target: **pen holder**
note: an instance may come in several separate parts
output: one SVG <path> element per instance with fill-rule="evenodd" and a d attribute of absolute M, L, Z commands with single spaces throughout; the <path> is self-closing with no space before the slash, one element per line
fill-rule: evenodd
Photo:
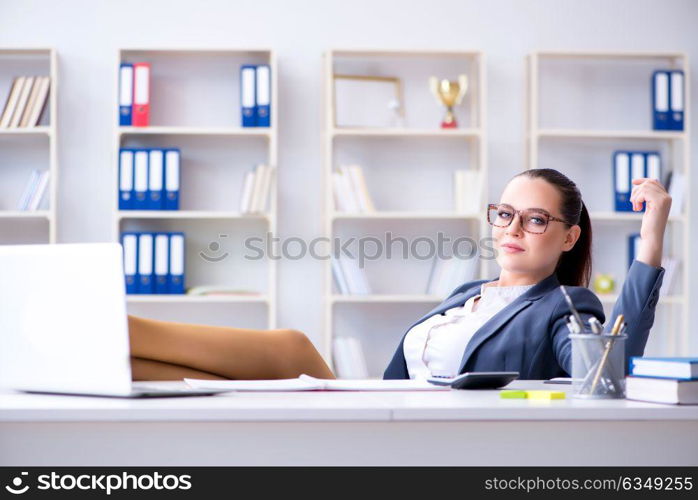
<path fill-rule="evenodd" d="M 572 381 L 573 397 L 588 399 L 613 399 L 625 397 L 625 342 L 627 335 L 620 335 L 585 333 L 569 334 L 572 344 Z"/>

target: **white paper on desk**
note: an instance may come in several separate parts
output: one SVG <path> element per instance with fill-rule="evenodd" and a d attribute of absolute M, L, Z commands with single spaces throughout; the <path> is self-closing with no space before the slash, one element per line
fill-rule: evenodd
<path fill-rule="evenodd" d="M 323 384 L 322 389 L 332 391 L 419 391 L 450 390 L 449 386 L 438 386 L 430 383 L 422 379 L 400 379 L 394 380 L 372 379 L 317 379 L 307 375 L 303 374 L 298 378 L 312 382 L 318 382 Z"/>
<path fill-rule="evenodd" d="M 185 378 L 184 381 L 193 388 L 204 389 L 266 392 L 323 390 L 332 391 L 399 391 L 450 390 L 449 386 L 438 386 L 431 384 L 424 380 L 384 380 L 362 379 L 319 379 L 303 374 L 299 378 L 291 379 L 261 380 L 216 380 L 194 379 Z"/>
<path fill-rule="evenodd" d="M 185 378 L 184 380 L 189 386 L 199 389 L 206 389 L 244 391 L 265 392 L 288 391 L 299 391 L 318 390 L 323 388 L 322 385 L 312 381 L 304 380 L 299 378 L 289 379 L 259 380 L 217 380 L 195 379 Z"/>

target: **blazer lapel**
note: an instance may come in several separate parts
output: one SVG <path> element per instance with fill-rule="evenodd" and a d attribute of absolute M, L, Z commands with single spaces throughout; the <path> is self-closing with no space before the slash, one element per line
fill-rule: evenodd
<path fill-rule="evenodd" d="M 460 367 L 458 373 L 461 373 L 472 354 L 476 351 L 478 347 L 505 325 L 509 320 L 529 306 L 552 289 L 559 287 L 559 281 L 554 273 L 528 290 L 506 306 L 481 326 L 475 333 L 468 343 L 460 363 Z"/>
<path fill-rule="evenodd" d="M 463 306 L 468 299 L 480 292 L 480 287 L 476 286 L 458 294 L 457 294 L 441 303 L 434 309 L 430 311 L 420 318 L 407 329 L 407 332 L 416 325 L 437 314 L 440 314 L 451 308 Z"/>

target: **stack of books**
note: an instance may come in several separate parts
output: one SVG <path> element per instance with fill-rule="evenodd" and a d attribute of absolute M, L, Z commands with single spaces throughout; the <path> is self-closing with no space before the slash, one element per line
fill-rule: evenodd
<path fill-rule="evenodd" d="M 482 177 L 479 171 L 475 170 L 459 170 L 454 170 L 453 188 L 454 186 L 454 207 L 457 214 L 477 214 L 483 207 L 481 207 Z"/>
<path fill-rule="evenodd" d="M 274 179 L 275 172 L 275 168 L 260 163 L 256 168 L 246 173 L 244 178 L 242 192 L 241 196 L 240 211 L 245 214 L 256 213 L 265 213 L 268 209 L 269 201 Z"/>
<path fill-rule="evenodd" d="M 366 213 L 375 212 L 375 207 L 368 190 L 366 181 L 361 167 L 357 165 L 352 165 L 348 166 L 341 166 L 332 173 L 333 191 L 336 211 L 351 213 Z"/>
<path fill-rule="evenodd" d="M 332 270 L 336 285 L 342 295 L 369 295 L 372 293 L 365 271 L 357 264 L 355 260 L 339 256 L 332 259 Z"/>
<path fill-rule="evenodd" d="M 46 192 L 49 180 L 49 170 L 33 170 L 31 176 L 19 201 L 17 207 L 18 211 L 34 211 L 38 209 Z"/>
<path fill-rule="evenodd" d="M 39 122 L 47 101 L 50 84 L 50 77 L 46 76 L 21 76 L 15 78 L 10 91 L 0 118 L 0 129 L 13 128 L 20 128 L 35 127 Z"/>
<path fill-rule="evenodd" d="M 454 257 L 446 258 L 440 258 L 438 255 L 434 257 L 426 289 L 426 294 L 445 297 L 451 293 L 455 288 L 464 283 L 475 279 L 477 274 L 477 267 L 480 259 L 475 255 L 469 258 L 458 258 Z"/>
<path fill-rule="evenodd" d="M 670 404 L 698 404 L 698 358 L 680 357 L 675 358 L 647 357 L 632 357 L 631 361 L 630 374 L 626 379 L 626 395 L 627 399 Z"/>

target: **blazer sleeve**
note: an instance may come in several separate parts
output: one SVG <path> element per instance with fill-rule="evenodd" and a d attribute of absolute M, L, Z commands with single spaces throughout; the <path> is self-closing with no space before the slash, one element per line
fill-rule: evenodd
<path fill-rule="evenodd" d="M 552 312 L 550 320 L 551 325 L 550 332 L 552 337 L 551 342 L 555 357 L 561 368 L 570 376 L 572 371 L 572 362 L 571 339 L 569 339 L 569 331 L 566 324 L 567 318 L 571 313 L 562 293 L 556 289 L 555 293 L 560 295 Z M 606 322 L 602 304 L 596 295 L 589 288 L 567 286 L 567 292 L 585 324 L 590 317 L 594 316 L 602 323 Z"/>
<path fill-rule="evenodd" d="M 642 356 L 648 339 L 649 333 L 654 321 L 657 304 L 665 270 L 661 267 L 654 267 L 634 259 L 629 269 L 620 294 L 614 306 L 613 311 L 604 331 L 610 331 L 618 314 L 622 313 L 627 324 L 626 355 L 626 360 L 633 356 Z M 629 367 L 626 362 L 626 372 Z"/>
<path fill-rule="evenodd" d="M 642 356 L 654 320 L 656 307 L 665 269 L 651 266 L 634 259 L 628 272 L 618 299 L 604 328 L 609 333 L 618 314 L 623 313 L 627 323 L 626 360 L 633 356 Z M 562 296 L 551 316 L 552 345 L 559 364 L 567 373 L 571 375 L 571 344 L 565 318 L 571 313 Z M 568 287 L 568 291 L 583 320 L 587 321 L 590 316 L 594 315 L 604 324 L 605 319 L 601 303 L 594 293 L 584 287 Z M 625 363 L 626 375 L 628 371 L 628 363 Z"/>

